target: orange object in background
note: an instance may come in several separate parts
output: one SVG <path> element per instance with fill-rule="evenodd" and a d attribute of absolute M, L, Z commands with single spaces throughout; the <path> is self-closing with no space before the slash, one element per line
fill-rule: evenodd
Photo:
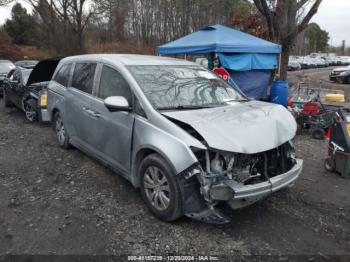
<path fill-rule="evenodd" d="M 289 107 L 293 107 L 293 101 L 291 97 L 289 97 L 287 103 L 287 104 Z"/>

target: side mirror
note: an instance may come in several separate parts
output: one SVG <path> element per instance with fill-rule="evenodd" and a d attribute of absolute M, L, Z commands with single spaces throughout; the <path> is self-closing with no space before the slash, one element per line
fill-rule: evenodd
<path fill-rule="evenodd" d="M 126 98 L 122 96 L 110 96 L 112 97 L 107 97 L 104 101 L 104 103 L 107 108 L 110 112 L 123 111 L 131 111 L 131 107 L 130 107 L 128 102 Z"/>

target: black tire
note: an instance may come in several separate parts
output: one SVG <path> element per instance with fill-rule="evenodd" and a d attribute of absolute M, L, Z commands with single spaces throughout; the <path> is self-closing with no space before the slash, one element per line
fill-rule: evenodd
<path fill-rule="evenodd" d="M 62 117 L 59 111 L 54 114 L 53 121 L 53 126 L 56 136 L 58 142 L 61 148 L 67 149 L 71 148 L 71 146 L 69 142 L 70 139 L 68 134 L 64 126 L 63 118 Z"/>
<path fill-rule="evenodd" d="M 14 105 L 7 95 L 5 89 L 3 89 L 3 94 L 4 106 L 7 107 L 13 107 Z"/>
<path fill-rule="evenodd" d="M 335 160 L 331 157 L 327 157 L 324 162 L 324 166 L 326 170 L 330 172 L 334 172 L 336 167 L 335 166 Z"/>
<path fill-rule="evenodd" d="M 321 128 L 315 128 L 311 130 L 311 134 L 314 139 L 321 140 L 325 139 L 325 131 Z"/>
<path fill-rule="evenodd" d="M 139 168 L 140 186 L 141 194 L 144 201 L 149 209 L 155 216 L 161 220 L 169 222 L 169 221 L 173 221 L 183 216 L 183 199 L 179 184 L 169 164 L 161 157 L 157 154 L 151 154 L 142 161 Z M 160 185 L 167 186 L 168 191 L 166 190 L 156 193 L 157 185 L 152 188 L 149 186 L 152 185 L 149 179 L 161 181 L 158 185 L 158 190 L 161 190 L 159 186 Z M 155 172 L 157 179 L 153 179 L 151 170 L 157 170 L 160 172 Z M 165 204 L 168 202 L 163 200 L 164 196 L 169 199 L 168 205 Z M 164 176 L 167 182 L 162 184 L 161 180 L 164 181 Z"/>
<path fill-rule="evenodd" d="M 33 99 L 29 99 L 24 101 L 23 102 L 23 109 L 25 113 L 26 118 L 29 122 L 33 122 L 38 121 L 37 103 L 37 101 Z"/>

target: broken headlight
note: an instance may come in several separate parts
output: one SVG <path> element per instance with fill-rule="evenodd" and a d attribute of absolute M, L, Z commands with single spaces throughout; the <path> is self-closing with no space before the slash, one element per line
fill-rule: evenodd
<path fill-rule="evenodd" d="M 295 148 L 292 142 L 293 141 L 289 141 L 286 146 L 287 146 L 286 153 L 286 157 L 290 159 L 296 159 L 296 153 Z"/>

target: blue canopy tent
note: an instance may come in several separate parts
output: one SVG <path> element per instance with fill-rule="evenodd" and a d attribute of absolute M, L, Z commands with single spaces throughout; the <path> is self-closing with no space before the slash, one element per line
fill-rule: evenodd
<path fill-rule="evenodd" d="M 216 25 L 203 28 L 198 31 L 171 42 L 158 47 L 156 52 L 160 55 L 189 54 L 202 54 L 217 53 L 222 67 L 226 68 L 230 73 L 231 77 L 246 95 L 259 99 L 266 97 L 268 84 L 270 79 L 271 71 L 277 68 L 277 56 L 281 51 L 281 46 L 256 37 L 228 27 L 220 25 Z"/>

